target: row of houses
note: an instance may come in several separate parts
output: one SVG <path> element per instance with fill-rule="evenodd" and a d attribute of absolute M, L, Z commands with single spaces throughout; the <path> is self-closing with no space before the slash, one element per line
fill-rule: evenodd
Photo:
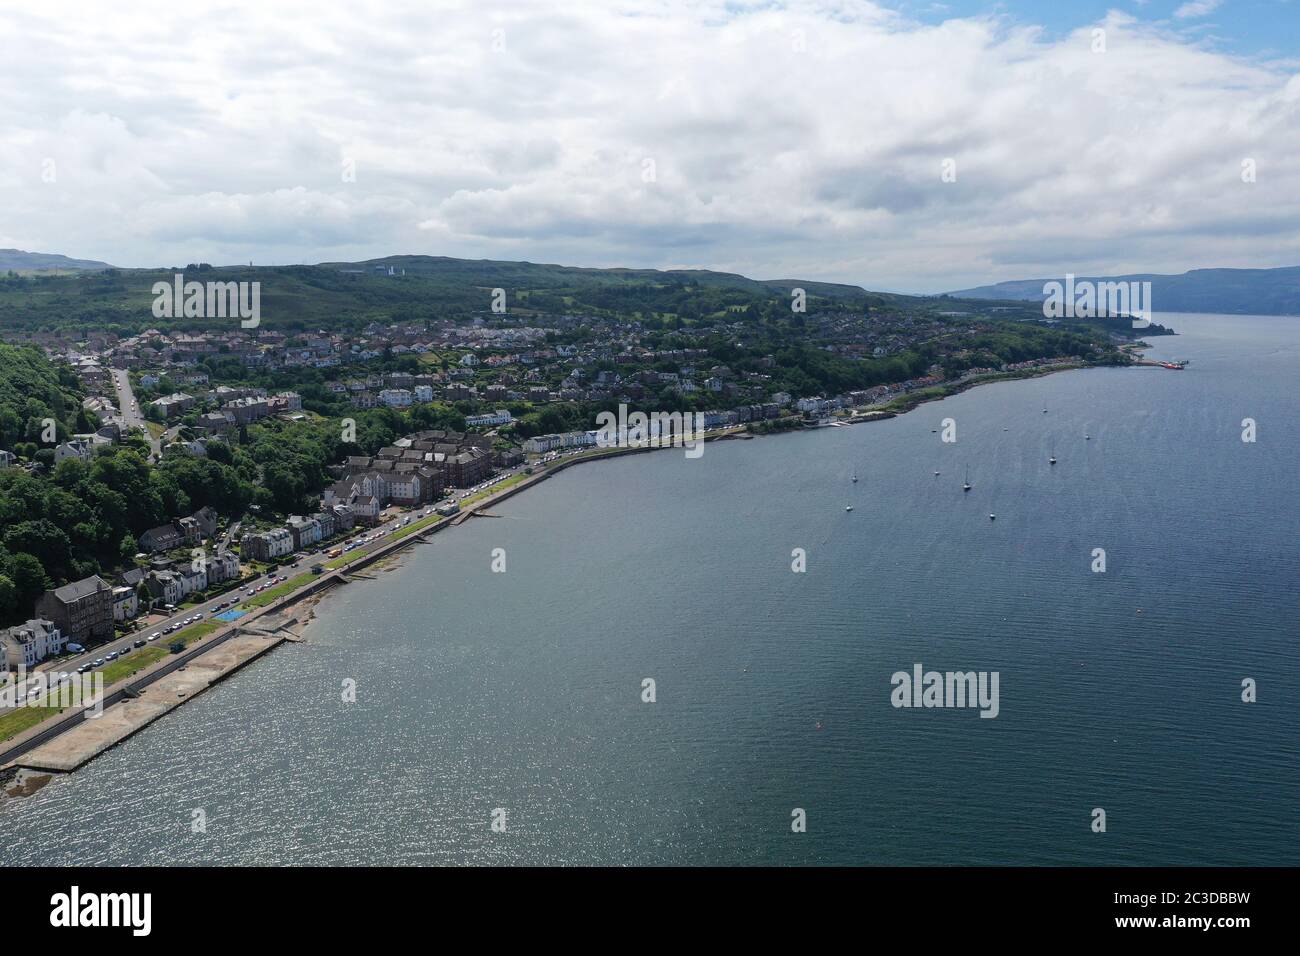
<path fill-rule="evenodd" d="M 157 559 L 151 562 L 149 567 L 123 576 L 128 582 L 143 583 L 151 598 L 163 604 L 177 604 L 189 595 L 204 591 L 215 585 L 240 578 L 242 567 L 239 556 L 232 551 L 220 551 L 214 555 L 197 560 L 181 559 L 170 561 Z M 128 619 L 124 610 L 122 619 Z M 136 591 L 128 585 L 127 590 Z"/>
<path fill-rule="evenodd" d="M 270 416 L 302 410 L 302 400 L 299 393 L 288 391 L 269 396 L 261 389 L 232 389 L 222 386 L 213 392 L 213 400 L 219 402 L 219 410 L 200 416 L 200 425 L 211 419 L 229 420 L 236 425 L 246 425 Z M 194 396 L 184 393 L 176 393 L 153 400 L 150 404 L 160 410 L 165 417 L 172 418 L 180 415 L 194 407 L 197 401 Z"/>
<path fill-rule="evenodd" d="M 322 494 L 323 509 L 344 505 L 350 508 L 359 524 L 377 523 L 379 513 L 390 504 L 412 507 L 433 503 L 441 498 L 447 489 L 472 487 L 487 479 L 507 459 L 491 451 L 492 439 L 482 435 L 433 429 L 408 436 L 382 449 L 375 456 L 351 456 L 333 470 L 340 478 Z"/>
<path fill-rule="evenodd" d="M 153 559 L 147 566 L 134 568 L 124 573 L 119 584 L 113 586 L 97 574 L 47 591 L 35 603 L 35 616 L 25 624 L 0 632 L 0 640 L 4 640 L 3 660 L 11 667 L 30 667 L 51 654 L 62 653 L 64 645 L 70 641 L 87 645 L 108 640 L 114 636 L 115 623 L 134 619 L 139 614 L 141 586 L 152 600 L 165 604 L 177 604 L 189 595 L 241 577 L 242 567 L 239 556 L 233 552 L 223 551 L 199 559 Z"/>
<path fill-rule="evenodd" d="M 150 529 L 141 535 L 138 540 L 140 548 L 147 553 L 153 553 L 171 550 L 182 547 L 196 547 L 204 537 L 211 537 L 216 533 L 218 514 L 211 506 L 206 506 L 188 517 L 181 518 L 171 523 Z"/>
<path fill-rule="evenodd" d="M 48 656 L 63 653 L 69 641 L 88 642 L 108 639 L 113 636 L 113 589 L 100 577 L 96 575 L 45 592 L 36 602 L 34 617 L 23 624 L 0 631 L 0 658 L 9 669 L 31 668 Z"/>
<path fill-rule="evenodd" d="M 781 413 L 778 402 L 742 406 L 729 410 L 710 410 L 699 413 L 682 413 L 681 420 L 667 426 L 652 417 L 644 427 L 629 428 L 624 435 L 619 436 L 619 441 L 643 441 L 668 436 L 672 430 L 684 429 L 688 432 L 696 425 L 694 415 L 698 414 L 704 428 L 710 429 L 778 418 Z M 525 440 L 522 446 L 524 452 L 542 454 L 557 450 L 595 446 L 601 442 L 600 429 L 535 436 Z"/>
<path fill-rule="evenodd" d="M 273 561 L 310 547 L 352 529 L 358 521 L 358 513 L 350 505 L 340 502 L 327 502 L 320 512 L 305 516 L 294 515 L 287 518 L 285 526 L 266 531 L 245 534 L 241 542 L 241 553 L 245 558 L 266 562 Z M 378 509 L 372 513 L 363 507 L 364 523 L 377 523 Z"/>

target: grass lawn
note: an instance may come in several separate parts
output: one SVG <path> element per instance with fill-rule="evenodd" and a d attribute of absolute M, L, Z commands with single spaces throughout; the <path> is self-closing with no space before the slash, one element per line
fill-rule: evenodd
<path fill-rule="evenodd" d="M 262 607 L 290 593 L 316 577 L 312 573 L 308 572 L 296 576 L 281 584 L 246 599 L 241 606 L 248 607 Z"/>
<path fill-rule="evenodd" d="M 168 645 L 180 641 L 187 646 L 204 637 L 208 636 L 228 623 L 212 620 L 204 620 L 171 635 L 170 639 L 160 638 L 158 643 L 164 642 Z"/>
<path fill-rule="evenodd" d="M 134 649 L 126 655 L 87 675 L 98 673 L 102 675 L 105 689 L 133 675 L 170 654 L 169 645 L 178 641 L 183 642 L 187 646 L 219 629 L 225 623 L 208 620 L 192 625 L 143 648 Z M 67 708 L 23 706 L 6 712 L 0 716 L 0 740 L 6 740 L 53 716 L 63 712 Z M 72 700 L 74 704 L 79 702 L 80 685 L 76 685 Z"/>
<path fill-rule="evenodd" d="M 462 510 L 467 506 L 499 492 L 532 476 L 517 474 L 492 486 L 459 501 Z"/>
<path fill-rule="evenodd" d="M 124 657 L 120 657 L 100 669 L 106 687 L 135 673 L 169 654 L 166 646 L 160 647 L 149 645 L 132 651 Z M 163 642 L 161 637 L 155 644 Z"/>
<path fill-rule="evenodd" d="M 5 712 L 0 718 L 0 740 L 7 740 L 51 717 L 62 712 L 64 708 L 22 706 Z"/>
<path fill-rule="evenodd" d="M 440 521 L 447 520 L 443 516 L 435 514 L 413 521 L 411 525 L 404 527 L 393 533 L 390 537 L 393 540 L 399 540 L 409 535 L 423 530 Z"/>

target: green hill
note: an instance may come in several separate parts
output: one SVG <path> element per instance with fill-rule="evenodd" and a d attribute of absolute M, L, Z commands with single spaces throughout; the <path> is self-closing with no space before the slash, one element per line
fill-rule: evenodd
<path fill-rule="evenodd" d="M 908 298 L 870 293 L 856 286 L 798 280 L 756 280 L 735 274 L 698 270 L 591 269 L 547 264 L 421 256 L 395 256 L 361 262 L 266 267 L 193 265 L 163 269 L 114 269 L 74 276 L 0 276 L 0 328 L 22 329 L 97 328 L 129 333 L 152 326 L 173 327 L 211 325 L 196 321 L 154 319 L 152 286 L 183 270 L 187 279 L 261 282 L 261 315 L 280 329 L 332 328 L 374 321 L 462 318 L 490 312 L 492 289 L 505 288 L 510 313 L 583 313 L 636 320 L 697 319 L 737 312 L 789 311 L 791 289 L 801 287 L 808 293 L 808 312 L 824 308 L 865 310 Z"/>
<path fill-rule="evenodd" d="M 59 254 L 32 253 L 16 249 L 0 249 L 0 272 L 11 271 L 92 271 L 113 268 L 106 263 L 94 260 L 73 259 Z"/>
<path fill-rule="evenodd" d="M 61 437 L 89 423 L 80 418 L 82 392 L 72 371 L 69 367 L 57 368 L 47 360 L 41 350 L 31 347 L 16 347 L 0 342 L 0 449 L 13 450 L 16 443 L 40 441 L 45 419 L 55 419 Z"/>

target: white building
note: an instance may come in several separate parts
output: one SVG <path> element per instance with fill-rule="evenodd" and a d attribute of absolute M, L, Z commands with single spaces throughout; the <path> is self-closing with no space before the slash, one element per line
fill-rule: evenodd
<path fill-rule="evenodd" d="M 380 402 L 389 407 L 409 407 L 412 403 L 412 394 L 410 390 L 404 389 L 384 389 L 379 392 L 379 398 Z"/>
<path fill-rule="evenodd" d="M 552 434 L 548 435 L 535 436 L 526 440 L 523 444 L 523 450 L 527 453 L 546 453 L 561 445 L 562 439 L 560 435 Z"/>
<path fill-rule="evenodd" d="M 114 620 L 119 622 L 134 619 L 138 613 L 138 596 L 135 588 L 126 586 L 119 586 L 112 589 L 113 611 Z"/>
<path fill-rule="evenodd" d="M 179 576 L 175 572 L 164 570 L 151 570 L 145 580 L 150 593 L 155 599 L 159 599 L 165 604 L 178 604 L 185 595 L 184 585 Z"/>
<path fill-rule="evenodd" d="M 55 447 L 55 460 L 56 464 L 70 458 L 74 458 L 84 461 L 89 461 L 93 453 L 93 444 L 83 439 L 74 439 L 67 442 L 61 443 Z"/>
<path fill-rule="evenodd" d="M 236 579 L 241 575 L 241 564 L 239 556 L 231 551 L 220 551 L 208 562 L 208 580 L 210 585 Z"/>
<path fill-rule="evenodd" d="M 248 534 L 243 537 L 241 545 L 242 556 L 262 561 L 272 560 L 292 553 L 294 549 L 294 541 L 292 533 L 286 528 L 279 528 L 259 534 Z"/>
<path fill-rule="evenodd" d="M 196 568 L 192 563 L 181 563 L 176 568 L 176 575 L 180 579 L 182 588 L 182 596 L 206 590 L 208 586 L 208 580 L 206 563 L 202 563 Z"/>
<path fill-rule="evenodd" d="M 320 522 L 316 518 L 293 515 L 288 518 L 286 523 L 291 534 L 294 547 L 298 550 L 303 550 L 319 542 L 322 538 L 322 530 Z"/>
<path fill-rule="evenodd" d="M 465 417 L 466 427 L 494 426 L 508 424 L 513 420 L 510 411 L 503 409 L 499 409 L 492 413 Z"/>
<path fill-rule="evenodd" d="M 66 646 L 66 639 L 52 621 L 37 618 L 28 620 L 25 624 L 16 626 L 0 632 L 0 645 L 3 649 L 5 663 L 11 669 L 30 669 L 46 657 L 63 652 Z"/>

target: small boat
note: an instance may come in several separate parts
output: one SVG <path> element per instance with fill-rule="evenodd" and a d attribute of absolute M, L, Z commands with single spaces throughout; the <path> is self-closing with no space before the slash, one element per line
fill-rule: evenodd
<path fill-rule="evenodd" d="M 1090 440 L 1090 436 L 1089 434 L 1085 434 L 1085 440 Z"/>
<path fill-rule="evenodd" d="M 847 512 L 851 512 L 853 510 L 853 506 L 850 505 L 845 507 L 845 511 Z"/>
<path fill-rule="evenodd" d="M 851 482 L 853 483 L 857 483 L 858 481 L 858 477 L 855 472 L 851 478 Z"/>
<path fill-rule="evenodd" d="M 996 516 L 993 512 L 989 514 L 989 519 L 992 520 L 996 520 Z"/>
<path fill-rule="evenodd" d="M 1048 411 L 1048 410 L 1045 406 L 1042 410 L 1042 411 L 1045 415 Z"/>
<path fill-rule="evenodd" d="M 972 486 L 969 481 L 969 469 L 967 466 L 966 473 L 966 478 L 963 485 L 963 491 L 968 493 Z"/>
<path fill-rule="evenodd" d="M 1049 458 L 1049 463 L 1050 465 L 1054 465 L 1058 462 L 1054 455 L 1050 457 Z"/>
<path fill-rule="evenodd" d="M 935 476 L 939 476 L 940 475 L 940 471 L 939 470 L 935 470 L 934 473 Z"/>

